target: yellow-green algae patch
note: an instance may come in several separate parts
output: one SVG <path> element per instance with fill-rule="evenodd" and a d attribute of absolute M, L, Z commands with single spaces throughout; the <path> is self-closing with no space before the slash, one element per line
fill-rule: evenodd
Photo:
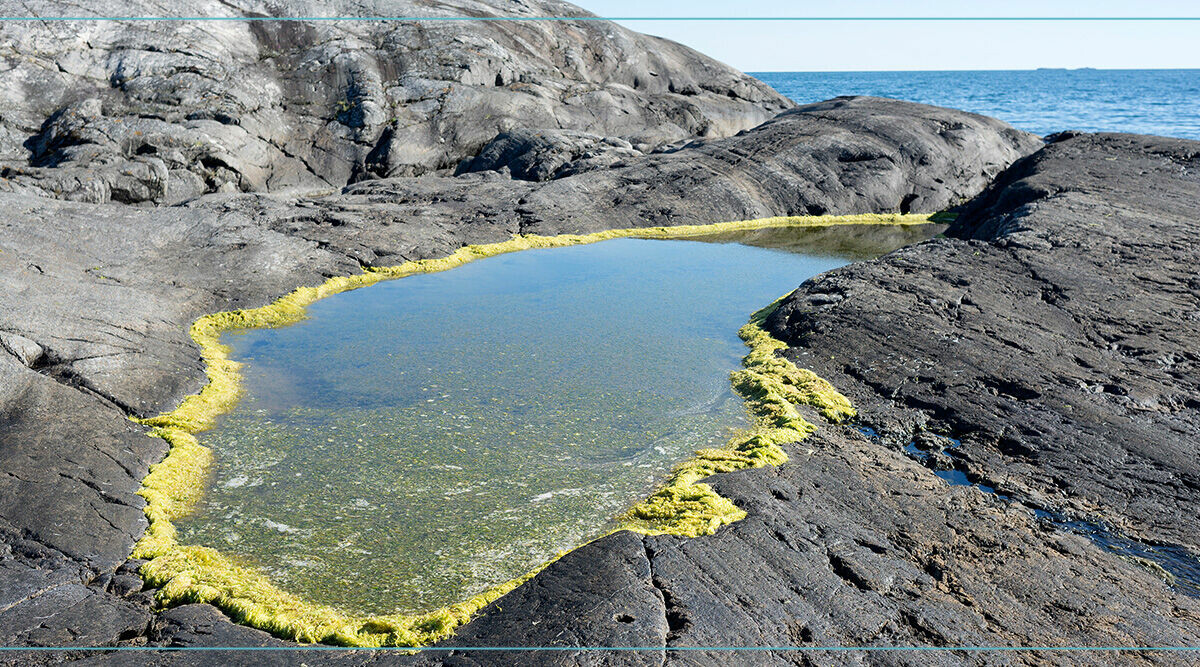
<path fill-rule="evenodd" d="M 826 381 L 809 370 L 797 368 L 793 363 L 774 354 L 787 346 L 763 330 L 762 323 L 779 306 L 777 301 L 753 315 L 751 319 L 738 333 L 751 352 L 743 359 L 744 368 L 730 374 L 735 389 L 746 401 L 756 424 L 749 432 L 738 436 L 725 448 L 701 450 L 676 469 L 665 486 L 626 512 L 620 519 L 620 527 L 648 534 L 672 534 L 691 537 L 712 534 L 721 526 L 745 518 L 745 512 L 700 481 L 714 474 L 783 463 L 788 460 L 781 444 L 799 442 L 817 428 L 802 417 L 796 409 L 795 404 L 811 405 L 830 421 L 837 422 L 856 415 L 851 403 Z"/>
<path fill-rule="evenodd" d="M 394 267 L 368 268 L 362 274 L 332 278 L 318 287 L 302 287 L 264 307 L 211 314 L 196 320 L 190 331 L 206 363 L 207 385 L 170 412 L 141 421 L 171 445 L 166 459 L 151 468 L 140 493 L 147 501 L 148 528 L 133 555 L 148 560 L 141 573 L 151 585 L 159 587 L 160 603 L 206 602 L 220 607 L 238 621 L 294 640 L 357 646 L 420 646 L 445 638 L 484 606 L 521 584 L 543 567 L 457 604 L 423 614 L 356 615 L 304 600 L 279 589 L 258 571 L 237 564 L 214 549 L 179 544 L 172 521 L 186 515 L 203 493 L 212 454 L 194 438 L 236 403 L 239 393 L 239 367 L 219 339 L 224 331 L 283 326 L 303 319 L 308 305 L 324 297 L 392 278 L 446 270 L 477 259 L 525 249 L 562 247 L 618 238 L 684 238 L 753 229 L 858 224 L 925 224 L 930 216 L 886 214 L 774 218 L 703 225 L 625 229 L 578 235 L 542 236 L 524 235 L 494 244 L 464 246 L 445 258 L 413 261 Z M 706 535 L 746 514 L 700 481 L 712 474 L 781 463 L 787 458 L 780 445 L 801 440 L 816 428 L 799 416 L 795 404 L 810 404 L 828 419 L 838 421 L 854 414 L 849 402 L 824 380 L 775 355 L 784 345 L 760 327 L 774 305 L 757 312 L 739 334 L 750 349 L 742 369 L 733 373 L 734 388 L 745 398 L 756 425 L 723 448 L 702 450 L 676 469 L 665 486 L 618 518 L 618 528 L 653 534 Z"/>

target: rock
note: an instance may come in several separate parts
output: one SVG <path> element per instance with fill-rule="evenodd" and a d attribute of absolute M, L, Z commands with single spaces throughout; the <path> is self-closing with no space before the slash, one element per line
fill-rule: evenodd
<path fill-rule="evenodd" d="M 168 172 L 161 160 L 133 159 L 110 165 L 98 165 L 80 168 L 29 168 L 7 169 L 0 173 L 11 190 L 53 195 L 67 200 L 100 203 L 111 201 L 126 203 L 157 203 L 163 201 L 168 189 Z"/>
<path fill-rule="evenodd" d="M 669 628 L 662 592 L 656 588 L 646 550 L 640 537 L 628 532 L 621 532 L 609 538 L 577 549 L 553 564 L 531 582 L 484 609 L 472 622 L 462 627 L 447 644 L 456 647 L 511 645 L 564 648 L 593 646 L 664 647 Z M 521 652 L 494 654 L 455 650 L 435 655 L 437 663 L 458 665 L 491 664 L 526 664 L 532 655 Z M 614 657 L 601 652 L 560 650 L 536 656 L 540 664 L 606 664 Z M 644 650 L 621 656 L 620 664 L 663 664 L 664 650 Z M 596 604 L 584 610 L 576 602 L 581 599 L 594 600 Z M 513 615 L 508 610 L 513 608 L 537 612 Z M 624 583 L 619 589 L 612 586 L 614 580 Z"/>
<path fill-rule="evenodd" d="M 169 169 L 167 180 L 167 186 L 161 201 L 162 205 L 175 205 L 195 198 L 206 193 L 208 189 L 208 185 L 200 175 L 186 169 Z"/>
<path fill-rule="evenodd" d="M 1080 535 L 1044 530 L 1028 509 L 1004 503 L 971 488 L 949 487 L 926 468 L 893 449 L 866 441 L 853 430 L 823 425 L 816 436 L 787 450 L 791 461 L 783 466 L 719 475 L 708 481 L 750 515 L 709 537 L 689 539 L 664 536 L 637 538 L 622 532 L 603 539 L 587 548 L 618 550 L 631 560 L 644 548 L 654 587 L 663 595 L 667 634 L 663 645 L 668 663 L 723 664 L 731 660 L 728 652 L 672 651 L 672 647 L 1088 645 L 1131 645 L 1154 641 L 1181 647 L 1200 638 L 1200 631 L 1191 620 L 1200 602 L 1173 592 L 1159 579 L 1129 562 L 1098 549 Z M 559 627 L 562 634 L 519 626 L 521 619 L 541 619 L 546 602 L 532 591 L 518 590 L 495 603 L 502 610 L 486 616 L 492 646 L 535 646 L 544 631 L 576 646 L 596 645 L 614 626 L 581 620 L 596 606 L 641 589 L 642 574 L 613 572 L 600 590 L 555 597 L 554 612 L 577 620 Z M 791 664 L 820 657 L 831 663 L 889 664 L 873 653 L 777 651 L 755 652 L 756 664 Z M 584 563 L 563 562 L 554 576 L 570 580 L 585 580 L 591 571 Z M 1100 654 L 1077 657 L 1084 664 L 1104 665 L 1112 657 Z M 1109 614 L 1122 622 L 1103 625 L 1082 620 Z M 961 659 L 946 654 L 943 664 L 958 664 Z"/>
<path fill-rule="evenodd" d="M 788 448 L 790 464 L 714 477 L 710 482 L 749 516 L 705 539 L 613 534 L 568 555 L 487 609 L 441 649 L 388 661 L 451 664 L 491 662 L 729 662 L 729 654 L 677 650 L 695 646 L 914 645 L 1197 645 L 1200 608 L 1148 569 L 1035 519 L 1028 506 L 1096 513 L 1139 536 L 1195 547 L 1195 379 L 1195 143 L 1118 135 L 1064 137 L 1043 149 L 1039 139 L 973 114 L 876 98 L 842 98 L 795 109 L 767 87 L 681 47 L 601 22 L 572 23 L 211 22 L 199 25 L 46 22 L 0 26 L 9 71 L 0 94 L 0 158 L 9 166 L 0 191 L 0 492 L 0 632 L 14 644 L 291 648 L 202 604 L 155 612 L 128 556 L 145 525 L 139 482 L 166 447 L 129 419 L 169 409 L 204 384 L 203 367 L 186 328 L 204 313 L 265 304 L 299 285 L 526 233 L 546 234 L 798 214 L 933 211 L 971 200 L 948 237 L 806 282 L 770 322 L 794 359 L 845 390 L 883 439 L 824 423 L 811 439 Z M 576 8 L 546 1 L 503 5 L 457 0 L 449 5 L 355 5 L 359 12 L 571 14 Z M 946 483 L 896 447 L 914 433 L 935 459 L 998 487 L 1012 502 Z M 381 656 L 366 652 L 204 653 L 211 662 L 364 664 Z M 875 653 L 802 654 L 783 651 L 755 654 L 764 663 L 891 660 Z M 193 0 L 177 10 L 190 15 L 248 13 L 258 7 Z M 469 648 L 556 644 L 563 653 L 493 653 Z M 150 5 L 101 3 L 96 14 L 154 14 Z M 144 664 L 190 663 L 196 654 L 138 653 Z M 577 650 L 616 643 L 643 644 L 646 650 L 618 654 Z M 963 437 L 961 447 L 938 447 L 925 431 Z M 88 663 L 125 662 L 127 655 L 87 655 Z M 9 14 L 55 14 L 36 2 Z M 301 3 L 287 11 L 310 15 L 323 8 Z M 1099 665 L 1114 656 L 1079 654 Z"/>
<path fill-rule="evenodd" d="M 963 439 L 958 468 L 1007 494 L 1046 509 L 1098 518 L 1148 542 L 1175 544 L 1200 555 L 1200 469 L 1193 446 L 1200 440 L 1200 382 L 1195 365 L 1200 356 L 1200 323 L 1187 316 L 1200 292 L 1194 269 L 1198 262 L 1200 184 L 1193 175 L 1200 166 L 1200 142 L 1111 134 L 1076 134 L 1054 142 L 1005 171 L 988 190 L 967 204 L 944 238 L 904 249 L 875 262 L 853 265 L 810 281 L 788 299 L 769 322 L 773 331 L 793 346 L 787 355 L 829 379 L 861 407 L 863 422 L 903 443 L 914 430 L 927 430 Z M 813 310 L 810 294 L 835 280 L 848 297 L 830 310 Z"/>
<path fill-rule="evenodd" d="M 32 340 L 11 332 L 0 331 L 0 346 L 15 357 L 27 367 L 33 367 L 43 356 L 43 348 Z"/>
<path fill-rule="evenodd" d="M 138 651 L 132 659 L 139 665 L 179 665 L 212 664 L 239 666 L 314 664 L 327 665 L 360 665 L 367 661 L 382 659 L 389 662 L 413 662 L 412 658 L 402 654 L 378 653 L 367 651 L 310 649 L 280 641 L 261 631 L 233 624 L 211 605 L 186 604 L 159 613 L 144 633 L 144 642 L 128 644 L 138 646 L 153 645 L 171 647 L 176 651 L 148 652 Z M 132 661 L 129 653 L 112 652 L 98 654 L 92 653 L 75 664 L 94 665 L 128 665 Z M 208 647 L 239 647 L 244 650 L 223 651 L 218 649 L 204 650 Z"/>
<path fill-rule="evenodd" d="M 490 22 L 465 25 L 460 22 L 210 22 L 202 24 L 103 21 L 5 24 L 0 30 L 11 90 L 0 99 L 0 164 L 6 168 L 0 189 L 83 201 L 172 204 L 195 196 L 199 178 L 205 192 L 282 192 L 340 187 L 353 178 L 414 175 L 453 168 L 501 133 L 525 127 L 558 127 L 653 145 L 700 136 L 727 136 L 762 122 L 792 104 L 769 87 L 672 41 L 641 35 L 607 22 Z M 438 4 L 371 0 L 345 12 L 366 15 L 590 16 L 578 8 L 551 0 L 495 5 L 469 0 Z M 260 4 L 244 1 L 190 0 L 172 7 L 185 16 L 264 16 Z M 81 16 L 133 16 L 161 14 L 160 6 L 141 0 L 106 0 L 75 12 Z M 58 2 L 11 3 L 11 15 L 62 16 Z M 322 15 L 329 9 L 317 2 L 289 3 L 288 15 Z M 170 176 L 146 165 L 149 158 L 160 160 Z"/>
<path fill-rule="evenodd" d="M 614 165 L 626 159 L 642 156 L 642 152 L 634 149 L 628 141 L 585 133 L 559 130 L 517 130 L 500 134 L 483 148 L 476 157 L 461 162 L 455 174 L 506 169 L 513 179 L 542 181 Z"/>
<path fill-rule="evenodd" d="M 121 574 L 113 576 L 108 586 L 108 590 L 119 597 L 128 597 L 141 591 L 143 587 L 143 582 L 141 578 L 135 574 Z"/>
<path fill-rule="evenodd" d="M 5 636 L 9 646 L 56 646 L 61 647 L 102 645 L 114 641 L 122 641 L 142 634 L 149 623 L 151 614 L 146 608 L 113 599 L 86 586 L 75 583 L 61 585 L 47 590 L 30 602 L 0 612 L 0 626 L 6 629 Z"/>
<path fill-rule="evenodd" d="M 187 604 L 173 608 L 157 616 L 150 632 L 157 643 L 167 646 L 222 646 L 286 646 L 286 644 L 261 631 L 229 624 L 223 615 L 209 605 Z"/>
<path fill-rule="evenodd" d="M 418 217 L 452 228 L 463 220 L 505 228 L 497 237 L 513 232 L 549 234 L 652 225 L 676 225 L 788 215 L 836 213 L 934 211 L 956 205 L 984 187 L 1007 164 L 1042 145 L 1037 138 L 983 116 L 881 98 L 851 97 L 796 108 L 734 137 L 696 142 L 672 151 L 625 158 L 607 168 L 525 184 L 469 172 L 455 178 L 428 176 L 418 179 L 385 179 L 357 183 L 319 205 L 320 214 L 299 217 L 292 222 L 300 236 L 335 243 L 346 233 L 355 236 L 355 242 L 385 251 L 389 243 L 370 229 L 388 234 L 397 216 Z M 503 162 L 501 148 L 520 143 L 501 142 L 480 164 L 492 167 Z M 328 220 L 353 210 L 354 226 L 330 226 Z M 376 256 L 360 255 L 360 261 L 370 264 L 392 261 Z M 513 159 L 520 161 L 539 154 L 532 150 Z"/>

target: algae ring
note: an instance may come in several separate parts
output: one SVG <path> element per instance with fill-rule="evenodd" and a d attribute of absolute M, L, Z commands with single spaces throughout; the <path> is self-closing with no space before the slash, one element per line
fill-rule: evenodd
<path fill-rule="evenodd" d="M 153 467 L 142 485 L 150 526 L 134 554 L 149 561 L 142 570 L 149 583 L 160 587 L 159 600 L 165 604 L 208 601 L 238 620 L 288 638 L 360 646 L 420 646 L 443 638 L 482 607 L 527 579 L 533 572 L 491 588 L 462 602 L 424 613 L 353 614 L 285 591 L 271 581 L 261 568 L 242 564 L 230 555 L 211 548 L 181 544 L 175 522 L 188 515 L 204 495 L 213 453 L 198 442 L 195 435 L 213 426 L 217 417 L 233 410 L 241 391 L 240 368 L 219 338 L 225 331 L 276 327 L 301 321 L 308 305 L 321 298 L 391 278 L 441 271 L 478 259 L 525 249 L 574 246 L 614 238 L 687 238 L 710 234 L 785 227 L 823 227 L 848 224 L 923 224 L 928 216 L 891 215 L 772 219 L 701 226 L 617 230 L 595 234 L 548 237 L 522 236 L 497 244 L 464 247 L 444 259 L 415 261 L 396 267 L 368 270 L 361 275 L 333 278 L 321 286 L 301 288 L 265 307 L 209 315 L 196 321 L 190 330 L 206 362 L 209 382 L 199 394 L 187 398 L 176 410 L 143 421 L 172 445 L 166 460 Z M 745 513 L 700 481 L 714 473 L 782 463 L 787 458 L 779 445 L 800 440 L 816 428 L 801 418 L 794 405 L 807 403 L 835 422 L 854 413 L 850 403 L 825 381 L 775 355 L 784 345 L 770 337 L 759 325 L 773 306 L 758 312 L 738 333 L 750 350 L 741 369 L 733 373 L 733 387 L 745 400 L 754 424 L 724 446 L 701 449 L 691 459 L 676 467 L 665 484 L 617 518 L 615 527 L 643 532 L 697 536 L 711 533 L 724 524 L 740 519 Z M 276 520 L 271 528 L 285 532 L 298 529 Z M 515 432 L 519 424 L 505 424 L 506 432 Z M 246 479 L 238 477 L 230 485 L 247 485 Z"/>

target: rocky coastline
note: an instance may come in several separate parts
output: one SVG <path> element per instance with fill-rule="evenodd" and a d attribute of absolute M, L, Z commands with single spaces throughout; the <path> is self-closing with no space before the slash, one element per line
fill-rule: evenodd
<path fill-rule="evenodd" d="M 415 655 L 332 650 L 302 655 L 308 663 L 566 664 L 721 663 L 730 655 L 690 649 L 707 646 L 1195 646 L 1200 644 L 1200 599 L 1188 592 L 1188 575 L 1112 548 L 1069 523 L 1100 525 L 1113 536 L 1192 559 L 1200 552 L 1199 374 L 1200 142 L 1130 135 L 1065 133 L 1041 139 L 979 115 L 880 98 L 842 98 L 798 108 L 759 82 L 673 43 L 592 21 L 556 25 L 469 23 L 450 31 L 431 24 L 221 23 L 202 29 L 115 23 L 8 24 L 0 32 L 8 83 L 0 99 L 0 634 L 14 647 L 294 647 L 199 603 L 159 609 L 129 555 L 146 526 L 140 483 L 166 446 L 128 418 L 164 413 L 204 384 L 204 367 L 187 327 L 203 314 L 267 304 L 296 287 L 530 233 L 546 235 L 795 215 L 957 211 L 943 237 L 831 272 L 799 286 L 765 323 L 792 362 L 829 380 L 860 412 L 855 423 L 834 425 L 801 408 L 818 433 L 787 450 L 788 464 L 714 476 L 708 483 L 749 515 L 711 536 L 692 538 L 617 533 L 572 552 L 483 611 L 439 648 Z M 765 664 L 1129 662 L 1174 663 L 1170 653 L 828 653 L 780 650 L 755 655 Z M 3 653 L 0 663 L 291 664 L 295 653 L 147 652 Z M 460 0 L 434 7 L 414 2 L 361 13 L 408 13 L 583 15 L 562 2 L 526 2 L 518 8 Z M 263 6 L 197 1 L 178 11 L 188 15 L 266 15 Z M 94 8 L 97 15 L 153 14 L 153 7 L 124 2 Z M 471 651 L 493 646 L 555 646 L 566 650 L 532 654 Z M 599 646 L 643 647 L 617 654 L 572 649 Z"/>

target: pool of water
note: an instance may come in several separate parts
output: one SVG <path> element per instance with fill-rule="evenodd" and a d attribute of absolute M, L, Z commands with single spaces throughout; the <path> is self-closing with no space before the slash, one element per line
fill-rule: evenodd
<path fill-rule="evenodd" d="M 660 485 L 671 468 L 699 448 L 723 445 L 747 420 L 741 400 L 730 391 L 728 376 L 745 352 L 736 333 L 750 313 L 818 273 L 925 238 L 939 229 L 929 226 L 764 230 L 691 241 L 613 240 L 585 246 L 527 251 L 488 258 L 443 273 L 417 275 L 330 297 L 309 307 L 310 319 L 285 328 L 234 333 L 223 338 L 243 366 L 245 397 L 201 439 L 217 457 L 210 488 L 194 515 L 177 522 L 182 543 L 210 546 L 267 572 L 278 585 L 310 600 L 361 613 L 418 612 L 456 602 L 526 572 L 549 558 L 604 533 L 615 516 Z"/>

